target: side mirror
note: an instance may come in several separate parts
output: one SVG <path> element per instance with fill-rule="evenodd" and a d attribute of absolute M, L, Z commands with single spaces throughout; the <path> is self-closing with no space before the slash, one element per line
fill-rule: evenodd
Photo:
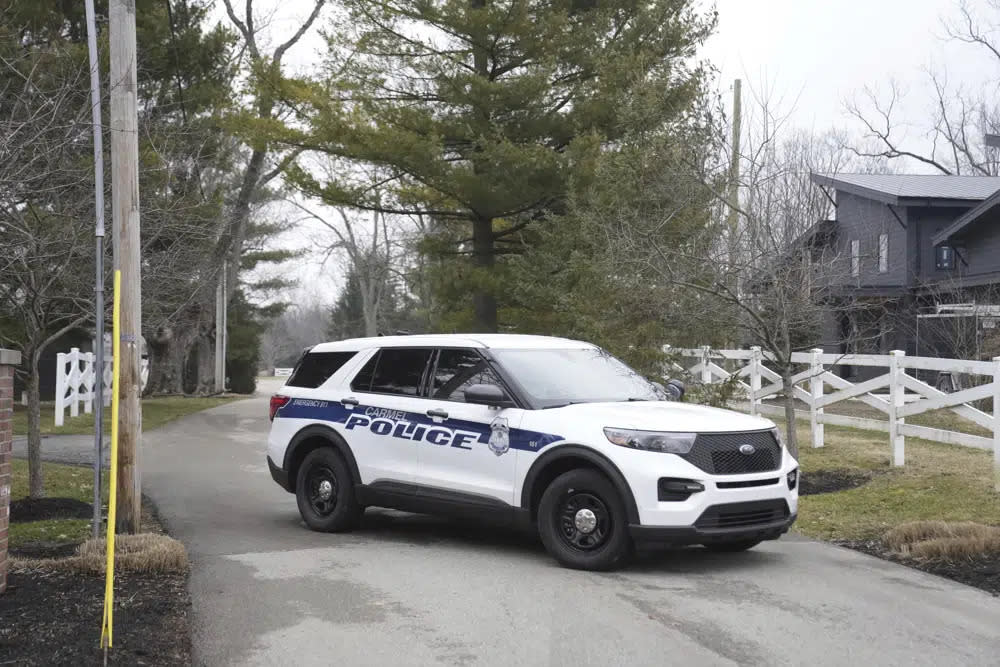
<path fill-rule="evenodd" d="M 685 386 L 680 380 L 672 379 L 666 383 L 665 390 L 670 399 L 674 401 L 681 401 L 685 394 Z"/>
<path fill-rule="evenodd" d="M 486 405 L 492 407 L 499 407 L 509 403 L 503 391 L 499 386 L 491 384 L 474 384 L 465 389 L 464 394 L 465 403 Z"/>

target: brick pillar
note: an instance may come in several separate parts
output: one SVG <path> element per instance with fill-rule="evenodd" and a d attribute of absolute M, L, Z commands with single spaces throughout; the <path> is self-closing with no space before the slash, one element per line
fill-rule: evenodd
<path fill-rule="evenodd" d="M 12 424 L 14 367 L 20 365 L 20 353 L 0 348 L 0 595 L 6 590 L 8 540 L 9 510 L 12 476 Z"/>

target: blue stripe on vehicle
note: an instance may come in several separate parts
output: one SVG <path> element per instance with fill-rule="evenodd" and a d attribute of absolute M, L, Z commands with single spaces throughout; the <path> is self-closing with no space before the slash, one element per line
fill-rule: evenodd
<path fill-rule="evenodd" d="M 367 428 L 376 434 L 423 441 L 441 445 L 449 444 L 459 448 L 465 448 L 472 442 L 468 438 L 456 437 L 454 433 L 475 434 L 475 440 L 483 444 L 488 444 L 491 433 L 490 424 L 453 418 L 437 421 L 425 414 L 365 405 L 350 407 L 344 406 L 340 402 L 300 398 L 291 400 L 276 412 L 275 418 L 305 419 L 343 424 L 348 428 Z M 537 452 L 546 446 L 565 439 L 559 435 L 516 428 L 509 428 L 509 448 Z M 452 434 L 446 443 L 442 431 L 447 431 Z M 392 423 L 391 428 L 385 426 L 386 421 Z"/>

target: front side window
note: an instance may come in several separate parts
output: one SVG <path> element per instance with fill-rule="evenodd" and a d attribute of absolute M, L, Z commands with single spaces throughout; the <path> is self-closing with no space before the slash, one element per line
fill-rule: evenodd
<path fill-rule="evenodd" d="M 594 402 L 619 402 L 632 400 L 649 401 L 664 400 L 657 388 L 632 369 L 605 351 L 595 348 L 572 349 L 491 349 L 492 354 L 503 368 L 516 382 L 532 402 L 540 407 L 554 407 L 573 403 Z"/>
<path fill-rule="evenodd" d="M 942 245 L 935 248 L 935 265 L 938 270 L 952 270 L 954 263 L 954 250 L 951 246 Z"/>
<path fill-rule="evenodd" d="M 491 384 L 503 388 L 502 382 L 486 360 L 477 351 L 470 349 L 444 349 L 440 351 L 431 382 L 431 397 L 439 400 L 464 401 L 464 390 L 473 384 Z"/>
<path fill-rule="evenodd" d="M 855 277 L 860 276 L 860 242 L 857 238 L 851 241 L 851 275 Z"/>
<path fill-rule="evenodd" d="M 288 386 L 311 388 L 316 388 L 320 386 L 349 360 L 355 356 L 356 352 L 351 351 L 343 352 L 311 352 L 306 354 L 299 363 L 292 375 L 285 384 Z"/>
<path fill-rule="evenodd" d="M 359 391 L 410 396 L 419 396 L 424 376 L 432 351 L 428 349 L 404 348 L 384 348 L 368 361 L 352 381 L 352 389 Z"/>

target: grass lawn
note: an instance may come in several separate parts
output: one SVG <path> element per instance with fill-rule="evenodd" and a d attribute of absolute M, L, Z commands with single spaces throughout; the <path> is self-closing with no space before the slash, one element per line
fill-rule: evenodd
<path fill-rule="evenodd" d="M 82 541 L 90 535 L 91 522 L 86 519 L 52 519 L 46 520 L 13 523 L 9 524 L 9 544 L 12 548 L 33 542 L 73 542 Z M 43 477 L 47 496 L 71 498 L 85 502 L 92 502 L 93 492 L 93 469 L 89 467 L 43 463 Z M 28 496 L 28 466 L 25 460 L 15 459 L 12 463 L 12 478 L 11 501 L 16 501 Z M 105 474 L 103 494 L 107 498 L 107 476 Z"/>
<path fill-rule="evenodd" d="M 243 398 L 239 396 L 207 397 L 166 396 L 143 399 L 143 430 L 155 429 L 177 418 Z M 49 403 L 41 406 L 41 431 L 43 435 L 71 434 L 76 435 L 93 433 L 94 425 L 94 414 L 81 414 L 74 418 L 66 415 L 63 427 L 54 427 L 54 407 Z M 27 411 L 24 406 L 14 405 L 13 424 L 13 435 L 27 435 Z M 110 434 L 110 407 L 104 410 L 104 431 Z"/>
<path fill-rule="evenodd" d="M 904 522 L 922 520 L 969 521 L 1000 525 L 1000 494 L 993 490 L 992 453 L 964 447 L 934 443 L 910 437 L 906 438 L 906 465 L 901 468 L 892 468 L 890 461 L 891 452 L 887 434 L 826 425 L 825 448 L 814 449 L 810 446 L 808 425 L 800 421 L 797 430 L 800 446 L 800 463 L 804 475 L 817 470 L 844 469 L 866 471 L 872 474 L 871 481 L 858 488 L 838 492 L 801 497 L 796 529 L 803 534 L 822 539 L 854 540 L 879 538 L 892 528 Z"/>

